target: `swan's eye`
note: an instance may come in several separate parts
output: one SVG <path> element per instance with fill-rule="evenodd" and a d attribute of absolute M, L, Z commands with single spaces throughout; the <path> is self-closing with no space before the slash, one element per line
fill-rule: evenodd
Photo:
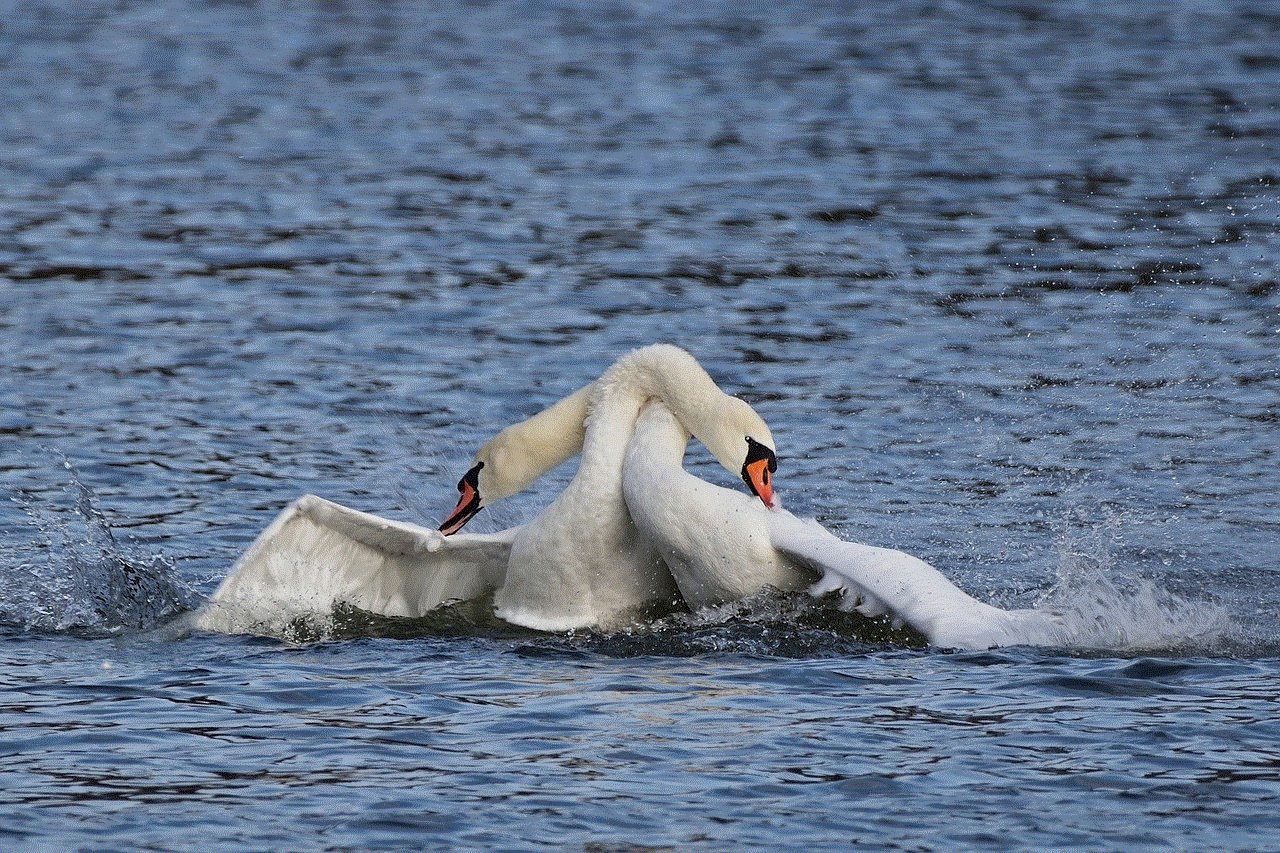
<path fill-rule="evenodd" d="M 777 462 L 776 455 L 772 449 L 750 436 L 746 436 L 745 440 L 748 446 L 746 465 L 766 459 L 767 468 L 768 472 L 777 472 Z"/>

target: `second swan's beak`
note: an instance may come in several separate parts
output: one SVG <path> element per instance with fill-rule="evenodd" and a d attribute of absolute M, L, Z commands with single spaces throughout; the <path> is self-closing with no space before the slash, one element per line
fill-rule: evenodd
<path fill-rule="evenodd" d="M 747 436 L 748 454 L 741 471 L 742 478 L 752 493 L 758 497 L 769 509 L 774 507 L 772 480 L 771 475 L 777 468 L 776 456 L 772 450 Z"/>
<path fill-rule="evenodd" d="M 441 525 L 440 532 L 447 536 L 457 532 L 482 508 L 482 501 L 478 481 L 479 473 L 485 464 L 482 460 L 474 466 L 462 477 L 457 486 L 460 496 L 457 506 L 446 520 Z"/>

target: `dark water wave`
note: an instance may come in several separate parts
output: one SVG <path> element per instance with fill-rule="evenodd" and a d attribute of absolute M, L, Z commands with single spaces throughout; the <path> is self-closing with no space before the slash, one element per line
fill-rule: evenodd
<path fill-rule="evenodd" d="M 1170 284 L 1265 298 L 1277 288 L 1273 228 L 1278 192 L 1275 17 L 1251 3 L 1154 5 L 885 3 L 868 5 L 781 3 L 767 15 L 733 7 L 634 6 L 621 3 L 299 7 L 287 16 L 251 3 L 45 4 L 7 16 L 7 69 L 3 217 L 11 235 L 0 249 L 0 273 L 23 285 L 106 283 L 284 279 L 301 292 L 397 279 L 379 299 L 411 301 L 454 288 L 529 284 L 562 275 L 615 292 L 652 282 L 683 290 L 767 282 L 854 287 L 888 279 L 918 279 L 917 290 L 959 311 L 994 293 L 1039 300 L 1078 290 L 1122 294 Z M 541 344 L 560 342 L 598 322 L 585 316 L 542 334 Z"/>

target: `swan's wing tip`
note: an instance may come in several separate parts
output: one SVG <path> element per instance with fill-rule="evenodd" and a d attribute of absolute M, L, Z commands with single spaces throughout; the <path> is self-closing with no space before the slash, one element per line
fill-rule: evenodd
<path fill-rule="evenodd" d="M 771 528 L 775 547 L 821 571 L 823 575 L 808 591 L 817 598 L 837 591 L 841 596 L 838 608 L 871 616 L 888 615 L 897 622 L 905 622 L 924 635 L 932 645 L 940 648 L 981 649 L 1014 645 L 1060 645 L 1067 631 L 1061 617 L 1036 610 L 1006 611 L 972 598 L 929 564 L 905 552 L 840 540 L 814 520 L 797 518 L 786 512 L 775 512 Z"/>
<path fill-rule="evenodd" d="M 438 530 L 375 516 L 308 494 L 288 504 L 236 561 L 195 622 L 201 628 L 233 632 L 236 626 L 250 624 L 255 614 L 272 614 L 278 611 L 326 612 L 339 600 L 387 616 L 419 616 L 446 600 L 473 598 L 498 585 L 503 577 L 515 529 L 497 534 L 480 534 L 447 539 Z"/>

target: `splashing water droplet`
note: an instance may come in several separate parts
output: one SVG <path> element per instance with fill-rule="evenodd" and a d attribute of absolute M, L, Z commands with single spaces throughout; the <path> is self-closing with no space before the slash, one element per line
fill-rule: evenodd
<path fill-rule="evenodd" d="M 54 490 L 38 496 L 23 493 L 14 496 L 32 523 L 29 542 L 8 548 L 0 570 L 0 623 L 24 630 L 65 631 L 95 635 L 107 635 L 158 627 L 194 605 L 199 594 L 177 577 L 173 561 L 161 555 L 136 553 L 120 544 L 89 489 L 79 477 L 70 461 L 56 451 L 49 451 L 60 457 L 60 468 L 72 472 L 60 495 Z"/>

